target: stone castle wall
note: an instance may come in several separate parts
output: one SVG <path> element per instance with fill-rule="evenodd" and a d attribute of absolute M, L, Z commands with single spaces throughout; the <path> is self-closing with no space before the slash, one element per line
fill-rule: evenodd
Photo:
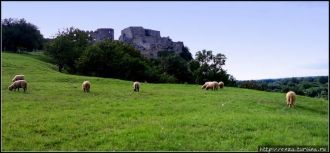
<path fill-rule="evenodd" d="M 161 37 L 160 32 L 160 31 L 153 30 L 149 29 L 145 29 L 142 27 L 129 27 L 122 30 L 120 35 L 119 40 L 120 41 L 130 44 L 135 48 L 141 52 L 141 54 L 147 57 L 152 58 L 157 58 L 158 52 L 163 51 L 173 51 L 178 54 L 181 53 L 184 46 L 183 42 L 174 42 L 168 37 Z M 94 42 L 103 41 L 107 39 L 114 40 L 114 30 L 110 28 L 101 28 L 94 31 L 89 32 L 89 33 L 92 37 Z"/>
<path fill-rule="evenodd" d="M 95 31 L 93 31 L 89 32 L 89 33 L 93 39 L 93 41 L 97 42 L 107 40 L 105 39 L 114 40 L 114 30 L 111 28 L 100 28 Z"/>
<path fill-rule="evenodd" d="M 122 42 L 128 43 L 132 45 L 137 49 L 141 51 L 142 54 L 150 58 L 157 58 L 158 52 L 163 51 L 173 51 L 176 53 L 181 53 L 183 48 L 184 47 L 183 42 L 174 42 L 168 37 L 161 37 L 160 35 L 160 31 L 153 30 L 149 29 L 145 29 L 142 27 L 130 27 L 123 29 L 121 32 L 121 36 L 119 37 L 119 41 L 124 41 Z"/>

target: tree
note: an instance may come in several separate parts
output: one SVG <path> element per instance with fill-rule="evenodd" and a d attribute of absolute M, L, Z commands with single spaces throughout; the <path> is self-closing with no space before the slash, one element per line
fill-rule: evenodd
<path fill-rule="evenodd" d="M 213 57 L 212 52 L 213 51 L 209 51 L 203 50 L 202 51 L 198 51 L 195 55 L 196 56 L 196 60 L 200 62 L 201 66 L 203 64 L 206 64 L 211 61 Z"/>
<path fill-rule="evenodd" d="M 194 72 L 198 70 L 199 67 L 200 69 L 200 65 L 198 61 L 196 60 L 192 60 L 188 63 L 189 66 L 189 70 L 192 72 Z"/>
<path fill-rule="evenodd" d="M 193 58 L 192 59 L 192 55 L 189 51 L 189 48 L 185 46 L 184 46 L 181 53 L 179 54 L 181 58 L 182 58 L 187 61 L 191 61 Z"/>
<path fill-rule="evenodd" d="M 318 82 L 321 84 L 324 84 L 328 82 L 328 76 L 321 76 L 318 78 Z"/>
<path fill-rule="evenodd" d="M 230 86 L 235 87 L 237 86 L 237 82 L 235 77 L 234 76 L 229 74 L 228 81 L 228 85 L 226 86 Z"/>
<path fill-rule="evenodd" d="M 162 72 L 166 73 L 175 77 L 178 82 L 183 83 L 187 82 L 188 83 L 192 83 L 193 81 L 193 76 L 188 67 L 188 62 L 179 56 L 175 54 L 169 54 L 166 56 L 161 56 L 159 60 L 161 66 Z"/>
<path fill-rule="evenodd" d="M 32 51 L 37 49 L 41 49 L 43 41 L 43 37 L 37 27 L 37 26 L 27 22 L 24 18 L 17 20 L 19 19 L 8 18 L 10 19 L 4 19 L 1 24 L 2 28 L 2 50 L 11 51 L 16 52 L 21 50 Z"/>
<path fill-rule="evenodd" d="M 221 53 L 214 55 L 213 54 L 211 50 L 207 51 L 205 50 L 201 50 L 203 51 L 198 51 L 195 55 L 196 57 L 194 61 L 195 62 L 190 62 L 190 67 L 192 70 L 195 80 L 196 83 L 202 84 L 206 81 L 223 81 L 225 84 L 234 86 L 236 81 L 234 77 L 227 73 L 227 71 L 222 68 L 225 64 L 226 59 L 227 59 L 225 55 Z M 196 62 L 197 63 L 199 64 L 197 66 Z"/>
<path fill-rule="evenodd" d="M 225 65 L 225 62 L 227 58 L 226 57 L 224 54 L 218 53 L 217 55 L 213 57 L 213 64 L 215 68 L 216 69 L 221 70 L 223 65 Z"/>
<path fill-rule="evenodd" d="M 46 46 L 46 54 L 51 56 L 54 60 L 58 66 L 58 71 L 61 72 L 64 67 L 66 63 L 68 63 L 69 58 L 71 51 L 71 50 L 73 47 L 72 43 L 70 43 L 70 39 L 69 41 L 66 37 L 61 37 L 61 36 L 53 40 L 55 41 L 51 43 Z"/>
<path fill-rule="evenodd" d="M 152 70 L 145 58 L 142 57 L 139 51 L 128 45 L 121 42 L 117 41 L 106 40 L 106 41 L 96 43 L 87 47 L 80 57 L 77 61 L 77 68 L 79 73 L 82 74 L 96 76 L 118 78 L 127 80 L 144 81 L 148 80 L 152 77 L 157 78 L 154 74 L 155 71 Z"/>
<path fill-rule="evenodd" d="M 88 34 L 87 32 L 71 27 L 63 31 L 59 31 L 56 38 L 54 40 L 49 42 L 46 46 L 46 54 L 47 54 L 52 57 L 58 66 L 58 69 L 61 73 L 63 68 L 67 68 L 68 72 L 75 73 L 76 71 L 76 61 L 80 56 L 87 46 L 91 43 L 92 39 Z"/>
<path fill-rule="evenodd" d="M 77 68 L 79 73 L 80 72 L 82 74 L 94 76 L 103 76 L 106 71 L 107 67 L 107 65 L 105 62 L 105 54 L 103 50 L 98 46 L 96 45 L 91 45 L 93 46 L 88 46 L 86 49 L 79 58 L 76 63 L 77 63 Z"/>

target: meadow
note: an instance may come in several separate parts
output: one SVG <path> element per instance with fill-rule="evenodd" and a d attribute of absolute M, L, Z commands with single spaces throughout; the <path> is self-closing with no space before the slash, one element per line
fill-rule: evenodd
<path fill-rule="evenodd" d="M 328 145 L 329 124 L 328 109 L 328 101 L 324 99 L 301 96 L 297 96 L 296 107 L 291 109 L 286 106 L 285 94 L 229 87 L 215 91 L 202 90 L 200 85 L 180 84 L 163 84 L 143 83 L 139 93 L 133 92 L 132 81 L 126 81 L 117 79 L 71 75 L 58 72 L 56 66 L 24 54 L 1 53 L 2 59 L 1 93 L 2 97 L 1 103 L 2 107 L 2 151 L 257 151 L 259 145 Z M 26 93 L 21 90 L 17 92 L 7 90 L 12 78 L 16 74 L 24 74 L 29 86 Z M 81 83 L 88 79 L 91 83 L 91 93 L 84 93 L 81 88 Z"/>

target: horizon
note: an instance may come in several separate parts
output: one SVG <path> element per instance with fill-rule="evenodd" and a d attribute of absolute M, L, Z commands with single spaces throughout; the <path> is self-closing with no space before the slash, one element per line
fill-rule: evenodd
<path fill-rule="evenodd" d="M 316 77 L 330 77 L 327 75 L 319 75 L 317 76 L 307 76 L 295 77 L 291 77 L 277 78 L 266 78 L 260 79 L 246 80 L 236 80 L 239 81 L 256 81 L 267 80 L 271 80 L 286 79 L 297 78 L 301 78 Z"/>
<path fill-rule="evenodd" d="M 99 28 L 114 28 L 114 40 L 118 40 L 121 30 L 130 26 L 141 26 L 146 29 L 150 29 L 160 31 L 161 37 L 170 37 L 174 42 L 181 41 L 189 48 L 194 59 L 196 51 L 207 50 L 212 50 L 214 54 L 221 53 L 226 55 L 227 59 L 225 69 L 238 80 L 256 80 L 318 76 L 328 76 L 329 70 L 329 2 L 113 2 L 2 2 L 2 13 L 1 19 L 8 18 L 23 18 L 28 22 L 37 26 L 44 38 L 50 38 L 64 28 L 74 27 L 83 30 L 95 30 Z"/>

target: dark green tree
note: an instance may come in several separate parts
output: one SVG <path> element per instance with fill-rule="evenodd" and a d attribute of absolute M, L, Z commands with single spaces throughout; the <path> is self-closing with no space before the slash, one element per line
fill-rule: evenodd
<path fill-rule="evenodd" d="M 80 74 L 96 76 L 118 78 L 127 80 L 146 81 L 153 81 L 157 82 L 159 80 L 152 80 L 152 78 L 157 78 L 156 72 L 149 64 L 150 61 L 141 56 L 140 52 L 128 45 L 121 42 L 117 41 L 106 40 L 106 41 L 96 43 L 90 46 L 83 52 L 81 56 L 77 61 L 77 69 Z"/>
<path fill-rule="evenodd" d="M 68 38 L 59 36 L 61 37 L 56 38 L 56 39 L 52 42 L 48 44 L 47 45 L 45 49 L 46 50 L 46 54 L 50 56 L 54 60 L 58 67 L 58 71 L 61 72 L 65 65 L 68 61 L 69 60 L 71 55 L 71 51 L 73 47 L 73 45 Z"/>
<path fill-rule="evenodd" d="M 228 74 L 226 70 L 222 69 L 225 64 L 227 57 L 223 54 L 219 53 L 215 55 L 214 56 L 211 50 L 207 51 L 205 50 L 201 50 L 203 51 L 198 51 L 195 56 L 196 56 L 195 61 L 199 63 L 199 65 L 195 64 L 195 62 L 191 62 L 190 67 L 194 68 L 192 70 L 196 83 L 201 84 L 202 84 L 207 81 L 222 81 L 227 85 L 235 86 L 236 85 L 235 81 L 236 82 L 235 78 Z"/>
<path fill-rule="evenodd" d="M 80 56 L 87 46 L 91 43 L 92 39 L 88 34 L 87 32 L 71 27 L 72 28 L 68 28 L 63 31 L 59 31 L 56 38 L 48 43 L 45 48 L 47 54 L 52 57 L 58 66 L 58 69 L 61 73 L 63 68 L 67 69 L 69 73 L 75 73 L 76 71 L 76 61 Z"/>
<path fill-rule="evenodd" d="M 203 51 L 198 51 L 195 56 L 196 57 L 195 59 L 199 62 L 200 62 L 201 65 L 206 64 L 212 60 L 213 58 L 213 56 L 212 51 L 211 51 L 201 50 Z"/>
<path fill-rule="evenodd" d="M 328 81 L 328 76 L 320 76 L 318 79 L 318 83 L 323 84 L 327 83 Z"/>
<path fill-rule="evenodd" d="M 193 59 L 192 56 L 192 54 L 190 52 L 188 47 L 184 46 L 181 53 L 179 54 L 181 58 L 182 58 L 187 61 L 189 61 Z"/>
<path fill-rule="evenodd" d="M 35 50 L 43 48 L 42 47 L 43 41 L 43 37 L 37 27 L 37 26 L 27 22 L 24 18 L 17 20 L 19 19 L 8 18 L 10 19 L 4 19 L 1 21 L 2 31 L 2 50 L 15 52 L 23 50 L 27 51 L 31 51 Z"/>
<path fill-rule="evenodd" d="M 189 70 L 187 61 L 186 61 L 182 58 L 180 56 L 173 54 L 169 54 L 171 55 L 161 57 L 160 60 L 160 64 L 162 67 L 163 72 L 165 72 L 170 75 L 174 76 L 177 80 L 178 82 L 183 83 L 187 82 L 188 83 L 193 83 L 193 76 L 191 72 Z"/>

